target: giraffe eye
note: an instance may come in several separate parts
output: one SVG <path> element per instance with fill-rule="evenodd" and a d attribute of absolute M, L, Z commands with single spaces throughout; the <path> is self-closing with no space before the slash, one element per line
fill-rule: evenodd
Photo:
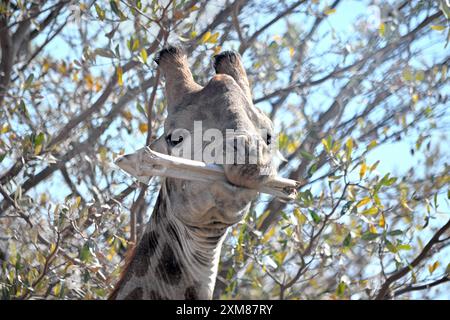
<path fill-rule="evenodd" d="M 179 144 L 183 141 L 183 137 L 182 136 L 178 136 L 178 138 L 174 138 L 173 139 L 172 134 L 170 134 L 166 136 L 166 140 L 168 144 L 172 147 L 173 147 Z"/>
<path fill-rule="evenodd" d="M 266 139 L 267 146 L 268 144 L 269 146 L 272 142 L 272 135 L 268 133 Z"/>

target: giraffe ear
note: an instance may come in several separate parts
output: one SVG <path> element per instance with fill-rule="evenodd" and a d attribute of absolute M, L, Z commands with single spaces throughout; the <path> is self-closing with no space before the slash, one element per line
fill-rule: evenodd
<path fill-rule="evenodd" d="M 164 134 L 158 138 L 149 145 L 150 149 L 157 152 L 164 154 L 168 154 L 168 147 L 165 135 Z"/>
<path fill-rule="evenodd" d="M 165 77 L 166 83 L 165 82 L 166 96 L 169 109 L 181 103 L 188 94 L 201 90 L 203 88 L 195 82 L 189 67 L 185 51 L 181 47 L 175 46 L 169 46 L 158 53 L 155 61 Z"/>
<path fill-rule="evenodd" d="M 232 51 L 225 51 L 215 56 L 214 57 L 214 67 L 217 74 L 226 74 L 232 77 L 237 83 L 241 88 L 247 98 L 251 103 L 252 99 L 252 96 L 249 83 L 248 78 L 240 57 L 239 53 Z"/>

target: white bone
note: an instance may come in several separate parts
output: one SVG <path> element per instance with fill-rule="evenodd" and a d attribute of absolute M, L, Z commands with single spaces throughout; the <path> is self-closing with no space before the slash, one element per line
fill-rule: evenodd
<path fill-rule="evenodd" d="M 123 170 L 136 178 L 141 182 L 148 183 L 149 177 L 157 176 L 212 183 L 218 180 L 228 184 L 223 167 L 216 165 L 163 154 L 152 150 L 148 146 L 138 150 L 134 153 L 119 157 L 115 160 L 115 164 Z M 280 177 L 274 177 L 268 181 L 256 191 L 268 194 L 287 200 L 295 200 L 297 193 L 296 189 L 300 186 L 300 182 L 293 180 Z"/>

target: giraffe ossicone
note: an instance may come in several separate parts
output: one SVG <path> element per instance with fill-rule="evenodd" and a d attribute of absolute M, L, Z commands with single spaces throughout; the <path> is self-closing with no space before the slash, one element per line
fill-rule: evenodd
<path fill-rule="evenodd" d="M 152 214 L 143 234 L 134 251 L 128 259 L 121 277 L 109 299 L 211 299 L 217 274 L 221 248 L 228 229 L 243 218 L 257 194 L 257 189 L 276 174 L 272 149 L 274 133 L 272 121 L 253 105 L 251 91 L 246 73 L 238 53 L 227 51 L 215 56 L 214 66 L 216 74 L 204 87 L 196 83 L 189 68 L 186 55 L 180 47 L 169 47 L 161 51 L 155 60 L 164 76 L 168 115 L 164 124 L 164 133 L 150 145 L 151 149 L 161 153 L 171 155 L 182 147 L 191 151 L 178 156 L 194 159 L 200 158 L 207 163 L 215 163 L 222 166 L 227 181 L 200 182 L 171 178 L 162 179 L 160 191 Z M 236 139 L 225 138 L 221 144 L 217 143 L 211 149 L 212 131 L 225 137 L 230 130 L 237 132 L 242 142 L 238 144 Z M 184 137 L 200 134 L 204 137 L 207 130 L 211 139 L 202 139 L 200 143 Z M 205 149 L 209 146 L 212 157 L 205 159 Z M 258 146 L 255 152 L 251 145 L 255 140 Z M 178 135 L 181 129 L 185 135 Z M 225 159 L 221 164 L 219 158 Z M 202 124 L 199 130 L 198 121 Z M 233 156 L 229 156 L 231 149 Z"/>

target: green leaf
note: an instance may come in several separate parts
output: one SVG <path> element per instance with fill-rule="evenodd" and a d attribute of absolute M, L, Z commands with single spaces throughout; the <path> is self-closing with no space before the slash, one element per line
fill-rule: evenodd
<path fill-rule="evenodd" d="M 403 231 L 399 230 L 394 230 L 387 233 L 390 236 L 398 236 L 403 235 Z"/>
<path fill-rule="evenodd" d="M 316 224 L 320 223 L 321 221 L 321 219 L 319 215 L 314 211 L 309 209 L 308 211 L 309 211 L 311 217 Z"/>
<path fill-rule="evenodd" d="M 393 253 L 397 253 L 398 250 L 397 249 L 390 241 L 387 240 L 385 241 L 386 247 L 389 251 Z"/>
<path fill-rule="evenodd" d="M 86 242 L 83 246 L 80 251 L 80 253 L 79 257 L 81 261 L 85 262 L 89 260 L 91 256 L 91 253 L 90 248 L 88 243 Z"/>
<path fill-rule="evenodd" d="M 312 164 L 308 170 L 308 176 L 312 176 L 317 170 L 318 166 L 318 163 L 316 162 Z"/>
<path fill-rule="evenodd" d="M 95 3 L 94 5 L 99 19 L 102 21 L 105 19 L 105 11 L 98 6 L 99 5 Z"/>
<path fill-rule="evenodd" d="M 368 231 L 363 234 L 362 233 L 361 239 L 365 241 L 370 241 L 375 239 L 379 237 L 381 235 L 379 234 L 373 233 L 369 231 Z"/>
<path fill-rule="evenodd" d="M 126 16 L 124 14 L 119 8 L 115 0 L 110 0 L 110 5 L 113 12 L 122 20 L 126 20 Z"/>
<path fill-rule="evenodd" d="M 351 206 L 354 202 L 352 199 L 351 201 L 349 201 L 343 206 L 340 214 L 341 216 L 346 214 L 350 208 Z"/>
<path fill-rule="evenodd" d="M 146 116 L 147 116 L 147 113 L 146 112 L 140 103 L 137 103 L 137 108 L 139 112 Z"/>
<path fill-rule="evenodd" d="M 34 79 L 34 74 L 30 74 L 27 78 L 24 84 L 24 88 L 26 91 L 26 89 L 30 88 L 31 85 Z"/>
<path fill-rule="evenodd" d="M 351 244 L 352 236 L 351 238 L 351 233 L 349 233 L 344 240 L 342 244 L 343 244 L 344 247 L 349 247 Z"/>
<path fill-rule="evenodd" d="M 336 290 L 336 294 L 340 297 L 344 296 L 345 292 L 347 288 L 347 285 L 343 282 L 341 281 L 338 286 Z"/>
<path fill-rule="evenodd" d="M 407 244 L 401 244 L 397 246 L 398 251 L 399 250 L 403 250 L 408 251 L 412 249 L 411 245 Z"/>
<path fill-rule="evenodd" d="M 314 158 L 314 155 L 304 150 L 300 150 L 300 153 L 302 157 L 306 159 L 312 161 L 310 160 L 314 160 L 315 156 Z"/>
<path fill-rule="evenodd" d="M 45 139 L 45 134 L 41 132 L 42 133 L 40 133 L 35 137 L 34 141 L 34 145 L 37 146 L 42 145 Z"/>

